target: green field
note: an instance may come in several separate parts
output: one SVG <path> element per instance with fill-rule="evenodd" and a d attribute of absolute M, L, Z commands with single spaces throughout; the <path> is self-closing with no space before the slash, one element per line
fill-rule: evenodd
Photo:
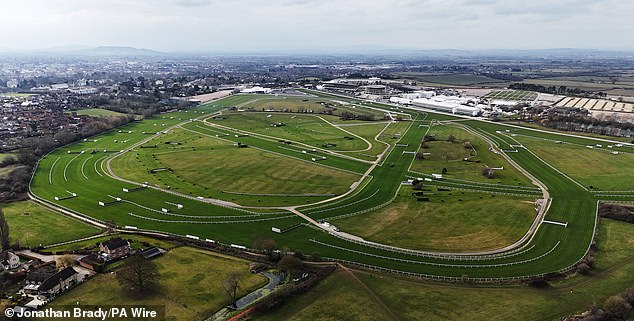
<path fill-rule="evenodd" d="M 457 127 L 449 126 L 433 126 L 428 134 L 436 137 L 436 141 L 427 142 L 429 148 L 421 148 L 418 152 L 429 153 L 423 160 L 415 160 L 412 165 L 411 170 L 415 172 L 430 174 L 434 173 L 441 174 L 444 168 L 448 169 L 443 177 L 473 181 L 522 186 L 531 186 L 531 181 L 500 155 L 489 151 L 489 145 L 481 137 Z M 491 168 L 504 168 L 501 170 L 496 170 L 493 178 L 488 178 L 482 175 L 482 166 L 487 166 Z M 467 149 L 462 145 L 465 140 L 471 143 L 474 149 Z M 451 143 L 446 140 L 450 135 L 455 137 L 455 142 Z"/>
<path fill-rule="evenodd" d="M 1 205 L 2 209 L 9 225 L 10 237 L 12 244 L 17 242 L 24 247 L 34 247 L 42 245 L 53 244 L 86 237 L 99 233 L 100 229 L 52 211 L 33 202 L 29 201 L 21 201 Z"/>
<path fill-rule="evenodd" d="M 368 240 L 384 244 L 412 249 L 448 252 L 470 252 L 500 248 L 511 244 L 520 239 L 528 229 L 535 216 L 534 199 L 482 193 L 451 191 L 439 191 L 435 188 L 424 194 L 430 198 L 430 202 L 418 202 L 411 194 L 412 188 L 402 188 L 394 202 L 386 207 L 363 215 L 332 221 L 341 230 L 363 237 Z"/>
<path fill-rule="evenodd" d="M 163 187 L 171 186 L 173 190 L 187 194 L 218 198 L 244 205 L 259 205 L 263 206 L 300 204 L 324 199 L 328 196 L 305 197 L 306 194 L 327 195 L 341 194 L 347 191 L 352 183 L 359 179 L 359 175 L 322 166 L 296 159 L 292 159 L 270 152 L 253 148 L 239 148 L 230 143 L 215 137 L 201 136 L 185 130 L 174 130 L 153 141 L 157 148 L 139 148 L 116 159 L 112 163 L 116 174 L 124 178 L 139 182 L 146 182 Z M 173 171 L 149 172 L 157 168 L 169 168 Z M 178 142 L 180 145 L 170 145 L 165 142 Z"/>
<path fill-rule="evenodd" d="M 73 110 L 72 112 L 78 113 L 76 114 L 79 115 L 84 115 L 96 117 L 111 117 L 122 116 L 126 115 L 126 114 L 118 112 L 105 109 L 97 108 L 90 108 L 88 109 Z M 72 111 L 67 112 L 70 113 Z"/>
<path fill-rule="evenodd" d="M 359 284 L 356 277 L 344 272 L 337 272 L 303 295 L 291 298 L 283 307 L 263 316 L 257 317 L 257 320 L 268 321 L 300 321 L 304 320 L 325 321 L 350 320 L 360 321 L 391 320 L 391 313 L 387 311 L 368 295 L 365 288 Z"/>
<path fill-rule="evenodd" d="M 505 81 L 484 76 L 469 74 L 430 74 L 411 72 L 399 72 L 394 74 L 395 76 L 407 79 L 411 79 L 426 84 L 434 84 L 454 86 L 486 85 L 490 86 L 493 85 L 497 85 L 501 86 L 505 84 Z"/>
<path fill-rule="evenodd" d="M 632 190 L 634 179 L 634 154 L 621 153 L 616 155 L 612 154 L 610 149 L 606 146 L 610 143 L 597 142 L 590 146 L 595 147 L 591 149 L 583 145 L 565 143 L 557 143 L 553 141 L 545 141 L 537 137 L 521 136 L 517 136 L 516 139 L 529 148 L 546 161 L 576 180 L 586 186 L 592 186 L 596 189 L 601 190 Z M 596 147 L 597 143 L 603 147 Z"/>
<path fill-rule="evenodd" d="M 157 293 L 148 297 L 137 299 L 129 296 L 122 290 L 113 274 L 101 274 L 86 282 L 56 299 L 53 305 L 74 305 L 78 302 L 87 305 L 165 305 L 166 320 L 201 320 L 210 316 L 215 312 L 231 302 L 222 288 L 222 283 L 229 273 L 237 272 L 240 276 L 240 282 L 239 297 L 267 283 L 266 279 L 259 275 L 249 273 L 248 262 L 243 260 L 214 253 L 186 247 L 180 247 L 171 250 L 162 256 L 152 260 L 158 265 L 160 277 L 160 288 Z"/>
<path fill-rule="evenodd" d="M 634 242 L 630 236 L 634 231 L 634 225 L 603 219 L 600 226 L 598 247 L 599 247 L 595 270 L 588 276 L 579 276 L 568 280 L 552 283 L 552 287 L 545 289 L 536 289 L 521 285 L 506 287 L 471 287 L 467 285 L 446 285 L 396 278 L 386 275 L 362 272 L 354 272 L 363 283 L 352 282 L 348 276 L 342 272 L 334 275 L 324 281 L 308 294 L 293 298 L 276 311 L 266 315 L 258 320 L 366 320 L 387 319 L 391 312 L 400 320 L 558 320 L 568 315 L 580 313 L 590 308 L 594 304 L 602 304 L 606 297 L 616 294 L 631 286 L 634 281 Z M 338 302 L 345 298 L 345 307 L 338 308 Z"/>
<path fill-rule="evenodd" d="M 538 94 L 534 92 L 518 90 L 497 90 L 489 93 L 482 98 L 493 99 L 511 101 L 531 101 L 535 100 L 538 96 Z"/>
<path fill-rule="evenodd" d="M 329 122 L 338 119 L 332 116 L 297 115 L 282 113 L 270 113 L 252 112 L 250 113 L 227 113 L 214 119 L 207 120 L 207 122 L 248 132 L 292 141 L 299 142 L 319 148 L 324 148 L 335 151 L 361 151 L 365 150 L 369 147 L 367 143 L 358 137 L 355 137 L 341 128 L 333 126 Z M 325 147 L 324 144 L 336 144 L 332 147 Z M 274 124 L 284 124 L 280 127 L 275 127 Z"/>

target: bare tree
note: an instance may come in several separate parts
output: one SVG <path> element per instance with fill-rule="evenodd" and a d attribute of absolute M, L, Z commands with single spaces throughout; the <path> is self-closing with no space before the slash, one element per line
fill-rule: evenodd
<path fill-rule="evenodd" d="M 69 267 L 75 265 L 76 261 L 73 257 L 73 256 L 66 254 L 67 255 L 63 255 L 56 258 L 56 263 L 58 270 L 61 270 L 67 267 Z"/>
<path fill-rule="evenodd" d="M 607 298 L 604 303 L 603 306 L 604 309 L 610 316 L 621 319 L 628 313 L 631 308 L 631 306 L 622 296 L 616 295 Z"/>
<path fill-rule="evenodd" d="M 136 293 L 150 292 L 154 290 L 158 287 L 158 281 L 160 276 L 156 264 L 146 259 L 142 255 L 138 254 L 127 259 L 122 268 L 116 274 L 118 280 L 121 286 L 130 291 Z"/>
<path fill-rule="evenodd" d="M 299 258 L 289 255 L 285 255 L 287 256 L 282 257 L 278 263 L 278 268 L 283 271 L 290 274 L 291 273 L 298 270 L 303 266 L 303 262 Z"/>
<path fill-rule="evenodd" d="M 270 257 L 271 257 L 274 252 L 274 250 L 278 249 L 278 246 L 275 240 L 259 236 L 254 240 L 253 245 L 255 249 L 262 250 Z"/>
<path fill-rule="evenodd" d="M 7 222 L 3 212 L 1 208 L 0 211 L 0 244 L 2 251 L 10 249 L 9 229 L 8 222 Z"/>
<path fill-rule="evenodd" d="M 240 278 L 239 274 L 238 274 L 234 272 L 229 274 L 226 279 L 222 282 L 222 286 L 224 290 L 230 298 L 232 302 L 232 306 L 236 308 L 237 297 L 237 293 L 239 289 L 239 284 Z"/>

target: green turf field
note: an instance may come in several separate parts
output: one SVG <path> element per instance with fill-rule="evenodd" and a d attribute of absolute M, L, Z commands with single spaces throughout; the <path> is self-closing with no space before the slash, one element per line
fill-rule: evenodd
<path fill-rule="evenodd" d="M 50 210 L 30 201 L 21 201 L 2 205 L 2 209 L 9 225 L 10 237 L 12 244 L 17 242 L 24 247 L 34 247 L 68 241 L 86 237 L 97 234 L 101 231 L 97 228 Z"/>
<path fill-rule="evenodd" d="M 586 186 L 592 185 L 595 189 L 604 190 L 631 190 L 634 185 L 634 166 L 634 153 L 626 153 L 612 154 L 611 149 L 607 147 L 608 143 L 599 142 L 589 145 L 578 145 L 559 143 L 526 136 L 517 136 L 516 139 L 529 148 L 545 160 L 579 182 Z M 598 148 L 597 144 L 603 146 Z M 589 148 L 586 146 L 591 146 L 594 148 Z"/>
<path fill-rule="evenodd" d="M 188 194 L 222 199 L 244 205 L 259 205 L 263 206 L 303 204 L 308 201 L 316 201 L 326 199 L 328 195 L 335 195 L 345 193 L 352 183 L 360 178 L 359 175 L 322 166 L 297 159 L 288 158 L 278 154 L 254 148 L 239 148 L 232 143 L 215 137 L 201 136 L 185 130 L 174 130 L 150 143 L 157 148 L 140 148 L 115 159 L 112 164 L 116 174 L 124 178 L 139 182 L 146 182 L 163 187 L 170 186 L 173 190 Z M 169 168 L 172 170 L 151 173 L 151 169 Z M 180 145 L 170 145 L 171 141 Z M 312 193 L 316 196 L 305 196 Z"/>
<path fill-rule="evenodd" d="M 481 137 L 457 127 L 449 126 L 433 126 L 427 134 L 434 136 L 436 141 L 427 142 L 429 148 L 421 148 L 418 152 L 428 153 L 423 160 L 417 160 L 413 162 L 411 170 L 416 172 L 430 174 L 434 173 L 441 174 L 444 168 L 448 169 L 443 176 L 465 180 L 492 183 L 523 186 L 531 186 L 530 180 L 515 168 L 504 158 L 500 155 L 489 151 L 489 145 Z M 495 171 L 493 178 L 488 178 L 482 175 L 482 166 L 487 166 L 491 168 L 503 168 Z M 469 142 L 474 149 L 466 149 L 463 144 L 464 140 Z M 452 135 L 455 139 L 453 143 L 446 140 Z"/>
<path fill-rule="evenodd" d="M 335 120 L 335 117 L 323 115 L 324 116 L 293 114 L 252 112 L 250 113 L 227 113 L 214 119 L 206 120 L 211 123 L 252 133 L 293 141 L 300 142 L 319 148 L 324 148 L 336 151 L 364 151 L 370 147 L 366 142 L 350 133 L 346 132 L 345 128 L 339 128 L 332 125 L 331 121 Z M 325 144 L 332 144 L 332 147 L 326 147 Z"/>
<path fill-rule="evenodd" d="M 96 117 L 111 117 L 122 116 L 126 115 L 126 114 L 118 112 L 105 109 L 97 108 L 90 108 L 88 109 L 75 110 L 71 112 L 74 112 L 78 114 L 76 115 L 84 115 Z"/>
<path fill-rule="evenodd" d="M 425 195 L 430 198 L 430 202 L 419 202 L 412 194 L 412 188 L 402 188 L 394 202 L 386 207 L 364 215 L 330 221 L 340 229 L 375 242 L 412 249 L 448 252 L 470 252 L 500 248 L 511 244 L 520 239 L 528 229 L 535 216 L 534 199 L 492 194 L 457 191 L 439 191 L 435 188 L 430 188 L 430 191 L 424 191 Z"/>
<path fill-rule="evenodd" d="M 276 310 L 269 314 L 257 318 L 257 320 L 270 321 L 286 320 L 291 321 L 311 320 L 320 321 L 351 320 L 365 321 L 380 320 L 391 320 L 391 313 L 375 302 L 372 297 L 367 294 L 367 290 L 356 281 L 355 277 L 345 272 L 338 272 L 323 281 L 308 293 L 298 297 L 294 297 L 281 308 Z"/>
<path fill-rule="evenodd" d="M 137 299 L 129 296 L 122 290 L 113 274 L 102 274 L 91 279 L 56 299 L 53 305 L 74 305 L 78 302 L 87 305 L 165 305 L 166 320 L 188 320 L 203 319 L 210 316 L 215 312 L 231 302 L 222 288 L 222 283 L 229 273 L 238 273 L 240 277 L 239 297 L 267 283 L 266 279 L 259 275 L 249 273 L 249 267 L 246 261 L 213 253 L 186 247 L 180 247 L 171 250 L 162 256 L 152 260 L 158 265 L 160 277 L 160 288 L 157 293 L 148 297 Z"/>

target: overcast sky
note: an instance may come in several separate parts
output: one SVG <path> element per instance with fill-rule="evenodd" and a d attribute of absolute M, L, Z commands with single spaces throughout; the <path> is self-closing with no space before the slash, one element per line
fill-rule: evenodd
<path fill-rule="evenodd" d="M 328 0 L 20 0 L 16 1 L 3 1 L 0 7 L 0 48 L 33 49 L 71 45 L 118 45 L 166 51 L 256 51 L 319 50 L 361 46 L 379 46 L 413 49 L 520 49 L 575 48 L 634 50 L 634 1 L 623 0 Z"/>

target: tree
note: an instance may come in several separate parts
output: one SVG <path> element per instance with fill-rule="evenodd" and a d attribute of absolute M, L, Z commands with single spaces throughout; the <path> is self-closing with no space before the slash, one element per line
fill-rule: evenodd
<path fill-rule="evenodd" d="M 73 266 L 76 262 L 76 260 L 70 255 L 66 254 L 58 257 L 57 256 L 56 263 L 58 270 L 61 270 L 67 267 Z"/>
<path fill-rule="evenodd" d="M 417 152 L 415 155 L 415 159 L 418 160 L 422 160 L 426 157 L 424 157 L 424 153 L 422 152 Z"/>
<path fill-rule="evenodd" d="M 580 274 L 588 274 L 591 269 L 591 267 L 586 263 L 580 263 L 577 267 L 577 272 Z"/>
<path fill-rule="evenodd" d="M 275 240 L 262 237 L 263 236 L 257 236 L 253 243 L 254 248 L 259 250 L 263 250 L 270 258 L 273 254 L 276 249 L 278 249 L 278 246 Z"/>
<path fill-rule="evenodd" d="M 3 212 L 1 208 L 0 211 L 0 246 L 3 251 L 8 250 L 10 247 L 9 232 L 9 227 Z"/>
<path fill-rule="evenodd" d="M 278 268 L 283 271 L 287 273 L 291 273 L 296 271 L 300 269 L 302 267 L 303 263 L 301 260 L 293 256 L 287 255 L 283 257 L 282 258 L 278 263 Z"/>
<path fill-rule="evenodd" d="M 456 137 L 450 134 L 447 139 L 448 142 L 453 143 L 456 141 Z"/>
<path fill-rule="evenodd" d="M 463 147 L 466 149 L 473 149 L 473 147 L 470 141 L 466 140 L 464 141 L 463 142 Z"/>
<path fill-rule="evenodd" d="M 236 308 L 237 296 L 237 292 L 239 288 L 239 282 L 240 278 L 239 274 L 238 274 L 234 272 L 228 275 L 226 279 L 222 282 L 222 286 L 224 290 L 230 298 L 232 302 L 232 306 Z"/>
<path fill-rule="evenodd" d="M 611 316 L 615 317 L 622 318 L 628 313 L 632 306 L 621 296 L 617 295 L 615 296 L 611 296 L 606 299 L 603 306 L 604 310 Z"/>
<path fill-rule="evenodd" d="M 116 275 L 120 285 L 130 292 L 137 293 L 151 292 L 158 287 L 158 281 L 160 276 L 156 264 L 146 259 L 140 254 L 136 254 L 126 260 L 122 268 L 118 271 Z"/>
<path fill-rule="evenodd" d="M 443 175 L 447 173 L 448 171 L 446 167 L 443 167 L 441 172 Z"/>

